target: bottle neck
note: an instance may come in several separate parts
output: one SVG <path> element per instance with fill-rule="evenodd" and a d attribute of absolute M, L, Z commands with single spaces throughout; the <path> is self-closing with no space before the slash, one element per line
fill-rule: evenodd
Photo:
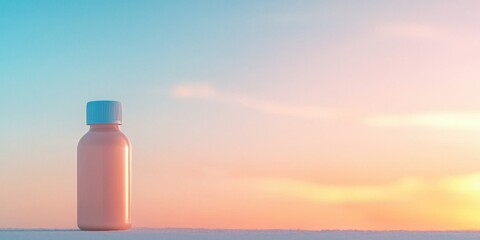
<path fill-rule="evenodd" d="M 119 124 L 93 124 L 91 125 L 90 126 L 90 131 L 119 131 Z"/>

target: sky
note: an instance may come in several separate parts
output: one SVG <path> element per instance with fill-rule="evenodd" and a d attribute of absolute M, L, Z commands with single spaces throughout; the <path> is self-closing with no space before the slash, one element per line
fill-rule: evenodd
<path fill-rule="evenodd" d="M 266 1 L 181 1 L 50 1 L 0 0 L 0 228 L 76 228 L 76 148 L 78 141 L 88 130 L 85 121 L 86 101 L 111 98 L 122 102 L 124 123 L 121 128 L 133 144 L 133 194 L 132 219 L 134 227 L 262 229 L 460 230 L 477 229 L 480 224 L 480 97 L 480 3 L 476 1 L 369 1 Z"/>

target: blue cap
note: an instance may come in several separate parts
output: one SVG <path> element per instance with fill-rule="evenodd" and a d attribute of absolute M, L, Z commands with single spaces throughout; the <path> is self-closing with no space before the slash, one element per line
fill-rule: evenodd
<path fill-rule="evenodd" d="M 122 116 L 121 103 L 117 101 L 103 100 L 98 101 L 91 101 L 87 103 L 87 110 L 86 119 L 87 125 L 96 124 L 122 124 Z"/>

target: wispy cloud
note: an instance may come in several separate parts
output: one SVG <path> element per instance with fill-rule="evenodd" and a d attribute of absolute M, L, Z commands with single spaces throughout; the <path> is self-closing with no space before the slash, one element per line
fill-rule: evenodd
<path fill-rule="evenodd" d="M 430 112 L 407 114 L 371 114 L 355 115 L 340 109 L 331 109 L 314 106 L 297 105 L 274 101 L 261 99 L 250 96 L 246 94 L 222 91 L 207 83 L 186 83 L 174 85 L 169 92 L 172 97 L 183 99 L 196 99 L 245 108 L 268 114 L 283 116 L 322 120 L 341 120 L 348 119 L 353 123 L 375 127 L 423 127 L 447 129 L 480 130 L 480 112 Z"/>
<path fill-rule="evenodd" d="M 326 203 L 336 203 L 373 202 L 394 201 L 400 199 L 416 198 L 421 193 L 430 193 L 434 192 L 443 195 L 448 195 L 474 198 L 480 200 L 480 173 L 473 173 L 471 174 L 451 176 L 438 179 L 431 180 L 415 178 L 406 178 L 391 182 L 372 185 L 360 185 L 356 184 L 346 185 L 320 184 L 296 179 L 274 178 L 261 179 L 258 186 L 264 190 L 301 198 L 308 200 Z"/>
<path fill-rule="evenodd" d="M 448 229 L 477 227 L 480 222 L 478 216 L 480 209 L 478 203 L 480 199 L 480 172 L 471 174 L 452 176 L 436 179 L 407 178 L 392 182 L 369 185 L 352 184 L 348 185 L 331 185 L 314 183 L 300 180 L 284 179 L 263 179 L 256 185 L 262 190 L 272 194 L 306 201 L 305 204 L 324 204 L 334 206 L 343 206 L 349 209 L 349 214 L 361 218 L 365 221 L 377 221 L 382 224 L 391 223 L 395 224 L 399 222 L 410 223 L 417 221 L 411 227 L 416 229 L 415 224 L 430 222 L 437 226 L 442 225 Z"/>
<path fill-rule="evenodd" d="M 413 22 L 397 22 L 395 23 L 386 23 L 378 26 L 377 29 L 380 34 L 387 36 L 408 38 L 421 39 L 433 39 L 449 35 L 449 33 L 441 28 L 426 24 L 419 23 Z"/>
<path fill-rule="evenodd" d="M 476 130 L 480 130 L 480 113 L 474 112 L 466 113 L 445 112 L 447 113 L 421 113 L 415 114 L 393 115 L 375 115 L 368 117 L 363 120 L 363 123 L 370 126 L 383 127 L 421 127 L 442 128 L 455 129 Z"/>
<path fill-rule="evenodd" d="M 269 114 L 306 118 L 317 119 L 335 118 L 339 116 L 339 112 L 329 109 L 313 106 L 296 105 L 274 101 L 265 100 L 257 98 L 244 94 L 218 90 L 209 84 L 203 83 L 198 83 L 194 84 L 191 83 L 187 84 L 180 84 L 173 86 L 170 90 L 170 95 L 176 98 L 195 99 L 200 99 L 213 101 L 218 103 L 234 105 L 250 109 Z"/>
<path fill-rule="evenodd" d="M 463 53 L 472 53 L 472 51 L 478 51 L 479 48 L 478 35 L 472 32 L 465 32 L 446 26 L 441 26 L 433 24 L 414 22 L 407 22 L 398 22 L 384 23 L 377 26 L 376 29 L 377 34 L 381 36 L 401 39 L 405 39 L 417 41 L 421 41 L 438 44 L 446 49 L 454 49 L 455 51 L 459 51 Z"/>
<path fill-rule="evenodd" d="M 177 98 L 213 98 L 218 94 L 215 90 L 210 84 L 204 83 L 186 83 L 184 84 L 178 84 L 171 87 L 170 91 L 170 95 Z"/>
<path fill-rule="evenodd" d="M 424 183 L 415 179 L 406 179 L 396 182 L 380 185 L 326 185 L 297 180 L 287 179 L 266 179 L 261 182 L 261 186 L 266 190 L 291 196 L 324 203 L 345 203 L 372 202 L 387 201 L 395 199 L 403 195 L 407 195 L 424 188 Z"/>

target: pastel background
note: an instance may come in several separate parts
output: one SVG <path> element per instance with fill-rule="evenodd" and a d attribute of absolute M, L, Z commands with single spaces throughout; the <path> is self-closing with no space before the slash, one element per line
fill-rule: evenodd
<path fill-rule="evenodd" d="M 124 109 L 124 131 L 133 143 L 133 222 L 135 227 L 325 229 L 393 229 L 426 230 L 477 229 L 480 223 L 480 1 L 352 1 L 213 1 L 48 1 L 0 0 L 0 228 L 76 228 L 76 143 L 89 128 L 85 125 L 85 105 L 88 100 L 111 99 L 122 101 Z"/>

